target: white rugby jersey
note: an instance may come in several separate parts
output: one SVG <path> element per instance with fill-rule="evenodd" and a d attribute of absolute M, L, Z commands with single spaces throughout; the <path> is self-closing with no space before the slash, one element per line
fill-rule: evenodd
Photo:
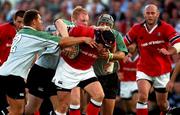
<path fill-rule="evenodd" d="M 4 64 L 0 67 L 0 75 L 4 76 L 11 75 L 19 76 L 26 79 L 30 68 L 32 65 L 35 58 L 35 56 L 37 53 L 41 53 L 43 51 L 48 48 L 52 48 L 56 49 L 61 38 L 57 36 L 53 36 L 48 33 L 49 32 L 38 31 L 30 27 L 25 27 L 18 32 L 13 40 L 12 46 L 8 58 Z"/>
<path fill-rule="evenodd" d="M 35 63 L 40 66 L 48 69 L 53 69 L 55 70 L 58 64 L 59 60 L 60 56 L 59 58 L 60 54 L 58 47 L 59 48 L 58 46 L 56 49 L 49 48 L 40 55 L 38 59 Z M 68 29 L 75 26 L 75 24 L 67 20 L 63 20 L 63 22 L 67 25 Z M 51 29 L 47 31 L 49 31 L 52 32 L 56 30 L 52 30 Z M 52 26 L 54 25 L 52 25 L 50 26 L 54 29 L 56 28 Z"/>

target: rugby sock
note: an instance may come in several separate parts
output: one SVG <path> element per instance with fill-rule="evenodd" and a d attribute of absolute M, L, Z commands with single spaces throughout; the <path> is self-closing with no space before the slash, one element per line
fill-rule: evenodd
<path fill-rule="evenodd" d="M 100 111 L 100 108 L 102 104 L 102 102 L 98 102 L 92 99 L 91 99 L 87 107 L 87 112 L 86 110 L 87 115 L 98 115 Z"/>
<path fill-rule="evenodd" d="M 66 113 L 61 113 L 57 111 L 55 111 L 55 114 L 58 115 L 66 115 Z"/>
<path fill-rule="evenodd" d="M 38 111 L 33 114 L 35 115 L 40 115 L 40 112 Z"/>
<path fill-rule="evenodd" d="M 80 105 L 70 105 L 70 108 L 69 115 L 81 115 L 80 110 Z"/>
<path fill-rule="evenodd" d="M 136 115 L 148 115 L 148 109 L 147 102 L 138 102 L 136 106 L 137 112 L 136 110 Z"/>

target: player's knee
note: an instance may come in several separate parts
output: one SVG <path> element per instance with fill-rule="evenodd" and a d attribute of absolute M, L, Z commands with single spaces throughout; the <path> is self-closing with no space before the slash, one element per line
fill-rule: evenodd
<path fill-rule="evenodd" d="M 79 98 L 73 99 L 71 99 L 71 104 L 74 105 L 80 105 L 80 96 Z"/>
<path fill-rule="evenodd" d="M 101 101 L 103 101 L 105 95 L 104 92 L 97 92 L 93 97 L 92 95 L 92 99 L 93 99 L 100 102 Z"/>
<path fill-rule="evenodd" d="M 145 94 L 139 94 L 139 101 L 142 102 L 147 102 L 148 100 L 148 96 Z"/>

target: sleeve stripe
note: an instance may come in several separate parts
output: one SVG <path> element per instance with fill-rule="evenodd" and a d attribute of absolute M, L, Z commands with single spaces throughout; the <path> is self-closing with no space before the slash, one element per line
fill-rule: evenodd
<path fill-rule="evenodd" d="M 178 35 L 170 39 L 170 41 L 171 43 L 178 39 L 180 39 L 180 35 Z"/>
<path fill-rule="evenodd" d="M 130 42 L 131 44 L 131 41 L 128 36 L 129 35 L 125 35 L 125 37 L 129 44 Z"/>

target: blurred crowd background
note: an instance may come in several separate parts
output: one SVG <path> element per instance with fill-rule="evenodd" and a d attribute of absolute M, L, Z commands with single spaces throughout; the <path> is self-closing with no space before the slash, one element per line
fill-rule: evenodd
<path fill-rule="evenodd" d="M 12 20 L 12 14 L 18 9 L 26 10 L 31 9 L 35 9 L 39 10 L 42 16 L 44 27 L 53 24 L 54 19 L 61 18 L 70 20 L 72 11 L 77 5 L 79 5 L 85 8 L 86 8 L 89 13 L 90 17 L 90 23 L 88 24 L 92 25 L 96 24 L 98 16 L 103 13 L 107 13 L 113 16 L 113 17 L 115 21 L 115 26 L 114 24 L 115 29 L 119 31 L 124 35 L 125 35 L 127 31 L 131 28 L 133 24 L 143 21 L 143 17 L 142 13 L 144 6 L 148 3 L 152 2 L 156 4 L 159 8 L 161 13 L 160 18 L 171 24 L 179 34 L 180 32 L 180 0 L 0 0 L 0 24 L 7 22 Z M 175 85 L 174 92 L 170 94 L 169 100 L 172 107 L 173 106 L 180 107 L 180 78 L 179 76 Z M 180 55 L 176 55 L 172 57 L 173 62 L 172 65 L 178 60 L 180 60 Z"/>
<path fill-rule="evenodd" d="M 143 20 L 142 13 L 143 9 L 146 4 L 150 2 L 154 2 L 158 5 L 161 12 L 161 19 L 162 19 L 169 23 L 173 25 L 180 34 L 180 0 L 0 0 L 0 23 L 3 23 L 7 21 L 12 19 L 12 14 L 18 9 L 28 10 L 29 9 L 38 9 L 42 15 L 43 20 L 45 26 L 52 24 L 54 19 L 59 17 L 70 20 L 70 18 L 73 8 L 78 5 L 82 6 L 88 10 L 90 17 L 90 25 L 95 24 L 99 15 L 105 12 L 110 14 L 111 15 L 112 15 L 115 20 L 115 28 L 121 32 L 124 35 L 134 23 L 139 22 Z"/>

